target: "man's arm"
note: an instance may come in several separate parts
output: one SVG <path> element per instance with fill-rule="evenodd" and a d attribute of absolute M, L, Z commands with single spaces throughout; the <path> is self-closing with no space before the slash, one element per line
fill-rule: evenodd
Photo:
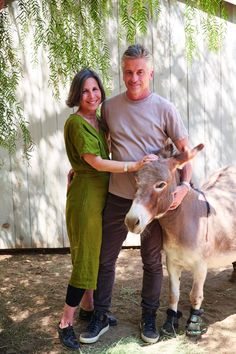
<path fill-rule="evenodd" d="M 181 176 L 180 174 L 181 185 L 177 186 L 176 190 L 173 193 L 173 201 L 169 209 L 170 210 L 176 209 L 181 203 L 184 198 L 187 194 L 190 188 L 190 183 L 189 185 L 192 175 L 192 167 L 191 162 L 189 162 L 180 170 Z M 181 152 L 185 151 L 189 149 L 188 144 L 188 140 L 189 139 L 185 138 L 180 140 L 175 141 L 175 144 L 178 150 Z"/>

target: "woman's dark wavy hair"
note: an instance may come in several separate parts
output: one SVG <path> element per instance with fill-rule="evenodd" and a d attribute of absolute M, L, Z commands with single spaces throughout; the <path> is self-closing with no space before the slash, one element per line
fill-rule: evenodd
<path fill-rule="evenodd" d="M 74 106 L 79 106 L 80 100 L 81 102 L 82 93 L 85 81 L 89 78 L 93 78 L 96 80 L 101 91 L 101 101 L 102 103 L 105 99 L 105 91 L 100 78 L 99 77 L 97 73 L 90 69 L 85 68 L 87 69 L 83 69 L 76 74 L 73 79 L 70 88 L 68 97 L 66 101 L 67 106 L 71 108 L 76 107 Z"/>

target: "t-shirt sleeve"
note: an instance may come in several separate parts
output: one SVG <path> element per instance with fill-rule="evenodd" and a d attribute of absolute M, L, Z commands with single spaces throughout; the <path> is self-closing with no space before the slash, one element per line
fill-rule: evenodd
<path fill-rule="evenodd" d="M 185 127 L 181 117 L 175 106 L 171 104 L 167 112 L 166 117 L 166 132 L 173 142 L 177 141 L 175 140 L 180 140 L 185 138 L 188 137 L 188 133 L 186 128 Z"/>
<path fill-rule="evenodd" d="M 77 129 L 74 129 L 74 133 L 72 135 L 72 142 L 78 154 L 81 156 L 86 153 L 93 154 L 99 156 L 101 155 L 99 143 L 98 139 L 92 132 L 88 130 L 86 126 L 82 124 L 81 123 Z"/>

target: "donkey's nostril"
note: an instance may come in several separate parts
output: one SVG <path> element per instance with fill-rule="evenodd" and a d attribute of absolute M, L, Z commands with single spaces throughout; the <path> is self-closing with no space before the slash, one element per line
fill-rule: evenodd
<path fill-rule="evenodd" d="M 135 223 L 135 226 L 138 226 L 140 224 L 140 220 L 138 218 Z"/>

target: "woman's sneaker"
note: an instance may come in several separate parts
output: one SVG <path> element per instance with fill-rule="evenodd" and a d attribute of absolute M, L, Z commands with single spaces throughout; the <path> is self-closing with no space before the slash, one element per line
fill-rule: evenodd
<path fill-rule="evenodd" d="M 81 343 L 89 344 L 97 342 L 97 341 L 101 335 L 108 331 L 109 327 L 109 323 L 108 316 L 105 314 L 101 313 L 97 311 L 94 311 L 94 313 L 90 322 L 85 332 L 81 333 L 79 338 Z"/>
<path fill-rule="evenodd" d="M 58 326 L 58 332 L 61 343 L 66 347 L 73 350 L 80 350 L 80 346 L 75 335 L 74 331 L 73 326 L 69 325 L 68 327 L 64 328 L 60 328 L 60 326 Z"/>

